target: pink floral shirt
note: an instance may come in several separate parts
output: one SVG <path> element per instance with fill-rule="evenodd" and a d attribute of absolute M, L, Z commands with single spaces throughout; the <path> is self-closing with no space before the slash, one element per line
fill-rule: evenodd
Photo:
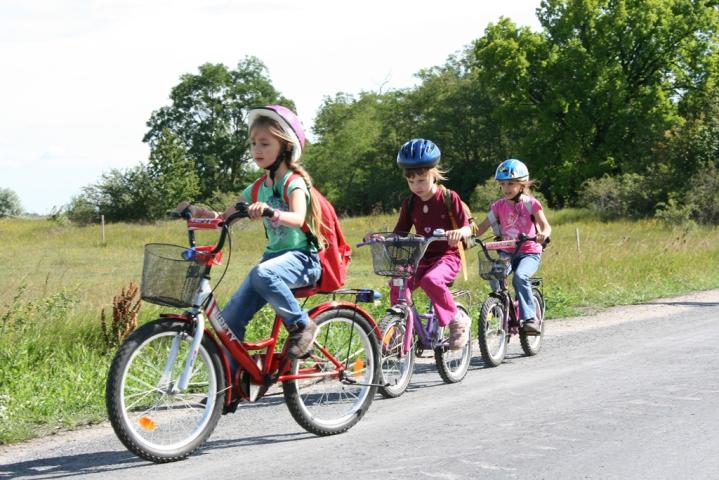
<path fill-rule="evenodd" d="M 502 240 L 516 240 L 519 236 L 521 232 L 530 237 L 536 236 L 536 228 L 531 218 L 531 215 L 543 209 L 542 205 L 536 198 L 529 196 L 521 195 L 518 202 L 514 204 L 508 200 L 503 198 L 496 201 L 491 205 L 491 209 L 497 217 L 501 227 L 502 235 Z M 543 250 L 542 245 L 533 241 L 528 241 L 523 244 L 519 253 L 537 253 L 541 254 Z M 529 212 L 525 205 L 525 201 L 528 197 L 531 201 L 531 212 Z M 506 251 L 513 252 L 514 248 L 507 248 Z"/>

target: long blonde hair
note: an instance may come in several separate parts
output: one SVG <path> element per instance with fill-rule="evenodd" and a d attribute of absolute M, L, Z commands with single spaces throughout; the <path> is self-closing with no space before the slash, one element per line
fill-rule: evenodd
<path fill-rule="evenodd" d="M 310 194 L 310 207 L 306 215 L 307 222 L 317 239 L 319 248 L 324 248 L 326 240 L 321 232 L 323 224 L 323 220 L 321 208 L 312 188 L 313 184 L 312 178 L 306 170 L 301 164 L 301 157 L 296 161 L 292 162 L 292 155 L 285 155 L 283 161 L 288 169 L 298 174 L 304 179 Z M 275 120 L 265 116 L 259 116 L 249 128 L 250 136 L 253 129 L 261 127 L 267 128 L 270 133 L 280 141 L 282 152 L 292 149 L 293 140 L 280 126 Z"/>

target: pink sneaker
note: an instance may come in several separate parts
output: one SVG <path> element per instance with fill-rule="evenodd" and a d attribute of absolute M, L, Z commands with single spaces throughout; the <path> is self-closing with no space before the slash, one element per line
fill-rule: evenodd
<path fill-rule="evenodd" d="M 471 324 L 471 320 L 463 310 L 458 310 L 458 311 L 454 318 L 449 325 L 449 350 L 456 350 L 464 348 L 469 338 L 469 332 Z"/>

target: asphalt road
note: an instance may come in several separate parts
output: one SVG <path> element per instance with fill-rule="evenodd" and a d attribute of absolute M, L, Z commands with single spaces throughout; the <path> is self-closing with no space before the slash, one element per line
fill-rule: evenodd
<path fill-rule="evenodd" d="M 149 464 L 126 451 L 106 424 L 0 448 L 0 478 L 35 479 L 67 478 L 155 479 L 246 478 L 338 479 L 345 478 L 380 479 L 641 479 L 719 479 L 719 289 L 635 306 L 610 309 L 596 315 L 549 322 L 543 350 L 536 357 L 524 357 L 516 340 L 503 366 L 485 369 L 477 347 L 467 379 L 456 385 L 443 385 L 430 356 L 419 360 L 410 389 L 399 399 L 385 400 L 378 397 L 363 420 L 346 434 L 321 438 L 308 434 L 292 421 L 281 396 L 270 397 L 222 418 L 216 430 L 202 449 L 185 461 L 162 465 Z"/>

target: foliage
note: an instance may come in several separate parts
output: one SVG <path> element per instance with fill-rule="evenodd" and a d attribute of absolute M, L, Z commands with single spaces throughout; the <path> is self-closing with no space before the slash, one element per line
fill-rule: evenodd
<path fill-rule="evenodd" d="M 656 203 L 652 190 L 648 187 L 649 183 L 647 177 L 636 174 L 626 174 L 612 177 L 607 175 L 599 179 L 588 180 L 583 184 L 580 197 L 580 206 L 586 207 L 597 212 L 602 219 L 635 218 L 653 216 Z"/>
<path fill-rule="evenodd" d="M 251 160 L 245 118 L 248 109 L 255 106 L 280 103 L 294 109 L 293 103 L 278 92 L 271 83 L 265 65 L 256 57 L 246 57 L 232 70 L 221 64 L 206 64 L 199 66 L 199 74 L 184 74 L 170 93 L 171 105 L 162 107 L 154 112 L 147 123 L 148 130 L 143 140 L 150 145 L 155 165 L 174 164 L 180 159 L 192 163 L 199 185 L 199 197 L 207 200 L 217 188 L 223 192 L 237 190 L 238 185 L 248 183 L 247 172 Z M 163 139 L 171 143 L 163 145 Z"/>
<path fill-rule="evenodd" d="M 164 129 L 157 140 L 155 146 L 151 152 L 147 169 L 152 193 L 152 197 L 148 206 L 148 216 L 153 219 L 158 219 L 164 217 L 167 211 L 174 209 L 182 200 L 194 201 L 200 193 L 200 182 L 192 161 L 189 156 L 186 148 L 175 134 L 168 129 Z"/>
<path fill-rule="evenodd" d="M 608 1 L 604 0 L 577 1 L 545 0 L 538 13 L 544 32 L 535 33 L 523 28 L 517 29 L 507 19 L 489 27 L 483 38 L 475 42 L 473 66 L 489 90 L 505 98 L 505 107 L 497 113 L 506 127 L 509 119 L 515 119 L 521 136 L 517 144 L 519 155 L 532 161 L 532 167 L 546 183 L 544 190 L 554 204 L 573 202 L 582 182 L 588 179 L 625 173 L 643 173 L 643 166 L 652 163 L 652 148 L 662 137 L 665 131 L 680 122 L 678 100 L 711 84 L 716 62 L 717 11 L 710 2 L 685 0 Z"/>
<path fill-rule="evenodd" d="M 394 158 L 405 141 L 419 137 L 432 139 L 442 150 L 441 167 L 448 172 L 447 186 L 466 199 L 474 196 L 479 204 L 488 202 L 485 181 L 503 158 L 520 158 L 528 164 L 533 178 L 541 181 L 534 192 L 547 198 L 546 207 L 561 207 L 593 204 L 607 215 L 652 216 L 657 212 L 674 217 L 682 211 L 698 222 L 716 222 L 712 192 L 719 156 L 719 11 L 714 0 L 544 0 L 537 11 L 542 30 L 518 26 L 505 17 L 487 27 L 481 36 L 438 65 L 417 72 L 418 85 L 402 90 L 364 91 L 354 96 L 340 92 L 326 97 L 314 121 L 315 142 L 307 144 L 304 160 L 317 186 L 343 215 L 394 211 L 408 192 Z M 251 106 L 279 102 L 293 108 L 293 103 L 274 88 L 264 64 L 256 57 L 245 57 L 234 70 L 220 64 L 201 64 L 198 73 L 183 75 L 170 94 L 171 104 L 152 112 L 144 139 L 151 147 L 150 164 L 126 171 L 111 171 L 96 185 L 87 188 L 67 214 L 82 224 L 92 218 L 92 206 L 110 221 L 156 219 L 180 200 L 204 201 L 221 210 L 255 175 L 248 148 L 246 114 Z M 630 183 L 643 186 L 633 193 Z M 701 190 L 693 187 L 698 177 Z"/>
<path fill-rule="evenodd" d="M 113 169 L 103 174 L 98 183 L 83 188 L 83 193 L 72 201 L 68 209 L 68 217 L 73 218 L 85 219 L 90 216 L 89 212 L 93 207 L 97 213 L 105 216 L 107 222 L 135 221 L 151 218 L 151 210 L 156 193 L 149 173 L 145 165 L 141 164 L 135 167 L 127 169 Z"/>
<path fill-rule="evenodd" d="M 18 196 L 13 190 L 6 188 L 0 188 L 0 218 L 22 215 L 22 207 Z"/>
<path fill-rule="evenodd" d="M 61 216 L 79 225 L 87 225 L 98 222 L 99 216 L 98 212 L 99 206 L 92 203 L 92 202 L 86 195 L 79 195 L 72 198 L 70 202 L 65 209 L 54 212 L 52 216 L 53 220 L 58 222 Z"/>

